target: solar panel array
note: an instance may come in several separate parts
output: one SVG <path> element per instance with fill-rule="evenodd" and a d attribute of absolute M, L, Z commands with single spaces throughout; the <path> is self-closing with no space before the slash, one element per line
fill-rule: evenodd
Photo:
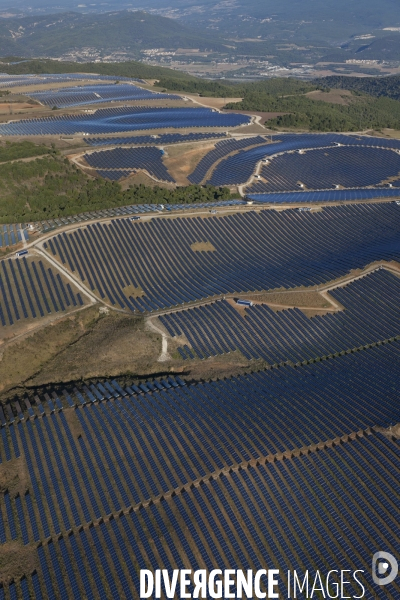
<path fill-rule="evenodd" d="M 16 245 L 29 240 L 29 234 L 25 224 L 13 224 L 9 225 L 0 225 L 0 248 L 4 248 Z"/>
<path fill-rule="evenodd" d="M 134 107 L 98 109 L 94 112 L 77 115 L 67 115 L 15 121 L 0 125 L 0 135 L 8 136 L 21 135 L 25 136 L 34 135 L 69 135 L 86 133 L 92 135 L 155 129 L 175 128 L 220 127 L 235 127 L 250 123 L 250 117 L 236 113 L 228 114 L 219 113 L 207 108 L 168 108 Z"/>
<path fill-rule="evenodd" d="M 351 147 L 335 147 L 331 149 L 313 150 L 302 154 L 296 153 L 283 154 L 272 159 L 268 165 L 263 165 L 260 174 L 266 181 L 254 183 L 247 188 L 247 192 L 254 193 L 263 193 L 296 190 L 301 182 L 306 188 L 315 190 L 329 188 L 338 185 L 348 188 L 379 185 L 382 181 L 400 174 L 400 154 L 385 148 Z"/>
<path fill-rule="evenodd" d="M 336 190 L 332 190 L 293 192 L 285 192 L 261 194 L 246 194 L 247 199 L 258 203 L 273 204 L 317 203 L 358 201 L 376 199 L 396 198 L 400 197 L 400 193 L 399 189 L 391 188 L 379 188 L 375 189 L 363 188 L 365 189 Z"/>
<path fill-rule="evenodd" d="M 28 94 L 31 98 L 46 106 L 56 106 L 61 108 L 108 102 L 135 100 L 160 100 L 158 99 L 181 100 L 180 96 L 163 93 L 156 93 L 146 89 L 130 84 L 100 84 L 89 86 L 90 85 L 34 92 Z"/>
<path fill-rule="evenodd" d="M 105 150 L 84 155 L 86 162 L 92 167 L 96 169 L 101 169 L 102 172 L 109 169 L 113 170 L 118 169 L 129 170 L 131 172 L 134 170 L 144 170 L 157 180 L 170 182 L 174 183 L 175 181 L 168 171 L 162 160 L 164 152 L 158 148 L 153 147 L 147 148 L 116 148 L 112 150 Z"/>
<path fill-rule="evenodd" d="M 233 152 L 251 146 L 259 145 L 265 143 L 265 138 L 258 136 L 256 137 L 251 137 L 237 140 L 235 139 L 224 140 L 216 144 L 215 148 L 208 153 L 202 158 L 192 173 L 188 176 L 188 180 L 192 183 L 199 184 L 203 181 L 207 173 L 213 164 L 220 159 Z"/>
<path fill-rule="evenodd" d="M 283 134 L 278 136 L 271 136 L 270 143 L 254 148 L 242 150 L 233 156 L 226 157 L 215 166 L 207 182 L 213 185 L 234 185 L 245 184 L 254 174 L 257 164 L 263 159 L 280 153 L 321 148 L 327 148 L 337 146 L 338 144 L 351 146 L 392 149 L 400 150 L 400 140 L 394 140 L 361 136 L 360 137 L 340 134 Z M 207 170 L 216 162 L 210 159 Z M 207 156 L 202 160 L 207 161 Z"/>
<path fill-rule="evenodd" d="M 352 269 L 363 267 L 376 260 L 400 260 L 400 206 L 393 204 L 371 204 L 330 207 L 315 213 L 302 213 L 296 210 L 251 212 L 209 219 L 198 217 L 169 220 L 157 219 L 133 224 L 126 220 L 117 219 L 108 224 L 89 224 L 85 229 L 55 236 L 52 252 L 92 290 L 114 306 L 140 312 L 157 310 L 223 294 L 320 284 L 344 275 Z M 216 252 L 196 252 L 191 249 L 192 243 L 210 242 Z M 145 295 L 134 298 L 123 290 L 131 285 L 142 290 Z"/>
<path fill-rule="evenodd" d="M 86 138 L 84 141 L 91 146 L 116 145 L 155 145 L 153 144 L 165 145 L 188 142 L 222 138 L 226 137 L 226 133 L 211 132 L 209 133 L 197 133 L 179 134 L 175 133 L 141 136 L 108 137 Z"/>
<path fill-rule="evenodd" d="M 53 83 L 57 84 L 80 80 L 114 81 L 134 81 L 140 83 L 145 83 L 144 80 L 134 78 L 122 77 L 115 77 L 97 74 L 72 74 L 55 74 L 33 75 L 12 75 L 0 73 L 0 89 L 6 89 L 19 86 L 27 86 Z"/>
<path fill-rule="evenodd" d="M 17 577 L 3 585 L 2 592 L 27 594 L 27 598 L 73 597 L 132 598 L 139 596 L 139 568 L 231 568 L 254 569 L 280 567 L 284 586 L 287 569 L 327 571 L 333 563 L 336 568 L 365 569 L 377 547 L 395 553 L 398 535 L 400 443 L 376 432 L 332 443 L 345 435 L 379 425 L 384 427 L 400 419 L 400 408 L 395 398 L 400 360 L 400 341 L 351 354 L 298 368 L 286 367 L 210 382 L 186 385 L 179 377 L 122 388 L 116 380 L 91 383 L 72 390 L 35 397 L 30 414 L 0 428 L 0 461 L 5 464 L 12 460 L 14 472 L 27 467 L 23 493 L 3 492 L 0 507 L 0 543 L 5 556 L 13 540 L 19 540 L 36 554 L 36 571 L 22 565 Z M 369 593 L 395 600 L 399 590 L 397 585 L 380 593 L 366 573 L 364 581 Z M 299 454 L 296 449 L 312 446 Z M 319 443 L 319 452 L 311 445 Z"/>
<path fill-rule="evenodd" d="M 295 364 L 320 357 L 329 356 L 400 335 L 400 278 L 385 270 L 380 269 L 345 286 L 330 291 L 331 296 L 344 307 L 343 311 L 308 318 L 300 309 L 288 309 L 276 312 L 266 305 L 258 304 L 247 308 L 245 318 L 227 301 L 221 301 L 208 305 L 158 317 L 171 336 L 185 335 L 192 349 L 181 347 L 180 353 L 184 359 L 193 357 L 193 353 L 202 359 L 239 350 L 250 360 L 261 358 L 271 365 L 290 361 Z"/>
<path fill-rule="evenodd" d="M 42 261 L 28 260 L 25 257 L 0 261 L 0 320 L 1 326 L 15 325 L 19 320 L 42 318 L 48 315 L 65 311 L 69 308 L 83 306 L 84 302 L 80 293 L 75 291 L 68 282 L 62 279 L 59 273 L 55 273 L 53 269 L 44 265 Z"/>

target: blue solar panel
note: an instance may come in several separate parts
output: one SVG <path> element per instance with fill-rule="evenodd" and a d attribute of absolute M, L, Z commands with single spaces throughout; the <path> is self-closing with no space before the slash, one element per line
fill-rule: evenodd
<path fill-rule="evenodd" d="M 78 250 L 71 254 L 71 262 L 83 281 L 114 305 L 137 312 L 152 311 L 221 295 L 266 290 L 282 287 L 291 288 L 302 285 L 312 286 L 325 283 L 377 260 L 400 260 L 399 231 L 400 207 L 393 203 L 382 203 L 332 207 L 313 213 L 293 210 L 281 212 L 271 211 L 249 212 L 216 218 L 158 219 L 133 224 L 126 219 L 117 219 L 108 224 L 89 225 L 83 230 L 66 234 L 65 238 Z M 212 252 L 195 252 L 191 246 L 198 241 L 207 241 L 216 249 Z M 126 286 L 131 284 L 144 290 L 142 296 L 133 297 L 126 293 Z M 195 345 L 200 351 L 199 357 L 212 355 L 210 349 L 188 340 L 191 346 Z"/>
<path fill-rule="evenodd" d="M 111 150 L 105 150 L 84 155 L 86 162 L 92 167 L 96 169 L 101 169 L 100 173 L 104 176 L 110 178 L 108 175 L 108 170 L 112 170 L 112 178 L 120 173 L 117 171 L 113 171 L 113 169 L 121 169 L 120 177 L 125 176 L 135 170 L 145 170 L 153 177 L 162 181 L 174 182 L 173 178 L 170 174 L 162 161 L 163 151 L 154 147 L 148 148 L 118 148 Z"/>
<path fill-rule="evenodd" d="M 32 92 L 28 95 L 35 100 L 46 106 L 56 106 L 61 108 L 73 106 L 89 105 L 107 102 L 141 100 L 139 101 L 149 100 L 170 99 L 168 100 L 181 99 L 180 96 L 164 93 L 156 93 L 146 89 L 126 83 L 120 84 L 103 84 L 89 85 L 36 92 Z"/>
<path fill-rule="evenodd" d="M 88 133 L 92 135 L 101 134 L 164 128 L 169 127 L 173 128 L 216 127 L 234 127 L 249 123 L 250 117 L 235 113 L 219 113 L 207 108 L 160 108 L 131 107 L 127 108 L 99 109 L 92 113 L 59 117 L 55 116 L 0 124 L 0 135 L 43 135 Z"/>

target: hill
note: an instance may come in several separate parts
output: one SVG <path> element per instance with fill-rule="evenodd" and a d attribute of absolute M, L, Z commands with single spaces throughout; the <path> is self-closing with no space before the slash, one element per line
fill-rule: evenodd
<path fill-rule="evenodd" d="M 197 31 L 172 19 L 139 11 L 122 11 L 95 15 L 84 15 L 73 12 L 44 16 L 3 19 L 0 23 L 0 54 L 21 54 L 27 57 L 39 56 L 48 57 L 58 57 L 64 54 L 85 49 L 100 51 L 105 56 L 111 52 L 123 52 L 126 57 L 136 57 L 142 49 L 164 48 L 172 50 L 182 48 L 223 51 L 224 46 L 217 37 L 201 34 Z"/>
<path fill-rule="evenodd" d="M 169 204 L 212 201 L 231 198 L 228 188 L 204 187 L 196 185 L 168 190 L 157 187 L 149 187 L 133 185 L 123 191 L 118 183 L 90 178 L 58 153 L 55 147 L 37 146 L 30 141 L 0 144 L 0 222 L 7 223 L 40 220 L 76 214 L 82 212 L 131 204 L 150 203 L 162 203 Z M 23 161 L 17 159 L 32 159 Z"/>
<path fill-rule="evenodd" d="M 400 76 L 378 77 L 367 77 L 363 78 L 343 76 L 329 76 L 331 77 L 320 78 L 312 81 L 315 84 L 324 87 L 357 91 L 371 96 L 380 97 L 388 97 L 396 100 L 400 100 Z"/>

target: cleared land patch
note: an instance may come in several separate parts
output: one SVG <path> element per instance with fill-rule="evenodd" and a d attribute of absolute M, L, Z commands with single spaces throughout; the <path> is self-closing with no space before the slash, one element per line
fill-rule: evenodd
<path fill-rule="evenodd" d="M 216 248 L 213 246 L 211 242 L 207 241 L 208 242 L 197 242 L 190 245 L 191 249 L 196 252 L 215 252 Z"/>
<path fill-rule="evenodd" d="M 50 382 L 70 380 L 76 380 L 94 377 L 112 376 L 158 372 L 160 368 L 157 362 L 161 347 L 161 335 L 144 330 L 144 321 L 137 317 L 130 317 L 114 313 L 104 315 L 93 324 L 84 336 L 80 336 L 79 340 L 65 347 L 48 361 L 39 372 L 25 383 L 30 386 L 44 385 Z"/>
<path fill-rule="evenodd" d="M 337 89 L 333 89 L 328 92 L 317 90 L 306 93 L 305 96 L 314 100 L 327 102 L 329 103 L 343 105 L 348 105 L 353 102 L 357 101 L 357 97 L 348 90 Z"/>
<path fill-rule="evenodd" d="M 75 344 L 80 337 L 87 334 L 101 316 L 98 307 L 90 307 L 64 318 L 52 324 L 48 324 L 26 336 L 20 341 L 16 341 L 11 344 L 5 344 L 0 356 L 0 393 L 4 393 L 12 388 L 23 386 L 26 381 L 40 373 L 48 362 L 69 346 Z M 89 357 L 83 357 L 83 365 Z M 56 380 L 60 380 L 59 375 Z"/>
<path fill-rule="evenodd" d="M 173 176 L 178 185 L 188 185 L 189 183 L 187 177 L 194 169 L 203 157 L 207 155 L 209 151 L 215 147 L 215 144 L 191 144 L 191 145 L 168 147 L 168 156 L 164 158 L 163 162 L 168 170 Z"/>
<path fill-rule="evenodd" d="M 124 294 L 129 297 L 129 296 L 133 296 L 135 298 L 140 297 L 144 295 L 144 291 L 143 290 L 140 286 L 136 287 L 132 284 L 123 288 Z"/>

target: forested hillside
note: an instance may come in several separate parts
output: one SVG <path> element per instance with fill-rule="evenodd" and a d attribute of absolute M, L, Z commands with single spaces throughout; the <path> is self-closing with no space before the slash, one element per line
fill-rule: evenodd
<path fill-rule="evenodd" d="M 400 129 L 400 102 L 384 96 L 377 98 L 366 95 L 354 95 L 347 104 L 332 103 L 313 99 L 301 94 L 285 96 L 250 90 L 245 92 L 243 100 L 239 103 L 230 103 L 225 106 L 231 109 L 251 111 L 282 112 L 288 113 L 268 122 L 268 126 L 297 127 L 314 131 L 356 131 L 368 129 L 393 128 Z"/>
<path fill-rule="evenodd" d="M 124 191 L 118 183 L 89 177 L 54 150 L 45 146 L 35 146 L 31 141 L 0 146 L 0 223 L 11 223 L 40 220 L 72 215 L 88 211 L 140 203 L 161 203 L 165 204 L 203 202 L 219 199 L 227 199 L 232 196 L 227 188 L 218 188 L 211 186 L 202 187 L 195 185 L 169 190 L 156 187 L 134 186 Z M 17 158 L 34 157 L 45 152 L 49 155 L 42 158 L 35 158 L 31 161 L 5 162 Z"/>
<path fill-rule="evenodd" d="M 395 76 L 381 77 L 357 77 L 333 76 L 317 79 L 313 81 L 316 84 L 325 87 L 344 89 L 351 90 L 356 90 L 372 96 L 378 97 L 383 96 L 398 100 L 400 100 L 400 75 Z"/>

